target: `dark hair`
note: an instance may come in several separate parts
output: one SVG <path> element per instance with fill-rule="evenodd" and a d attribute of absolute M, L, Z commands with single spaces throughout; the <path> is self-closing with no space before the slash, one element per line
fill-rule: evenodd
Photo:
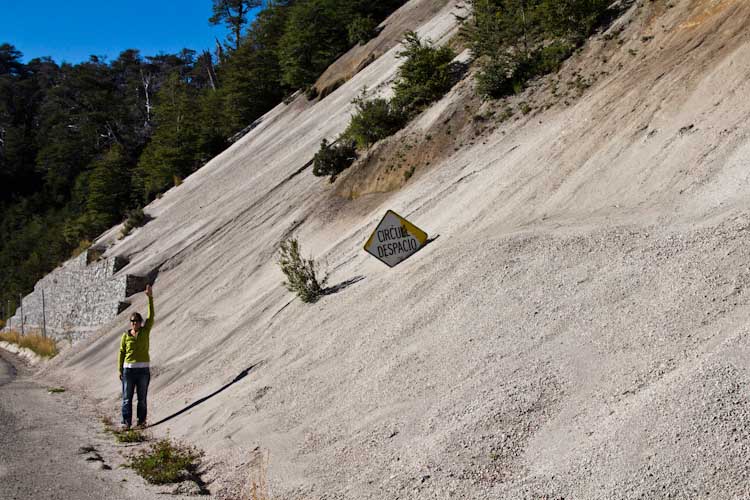
<path fill-rule="evenodd" d="M 131 314 L 130 319 L 131 321 L 136 320 L 140 323 L 144 323 L 143 322 L 142 316 L 137 312 L 135 312 Z"/>

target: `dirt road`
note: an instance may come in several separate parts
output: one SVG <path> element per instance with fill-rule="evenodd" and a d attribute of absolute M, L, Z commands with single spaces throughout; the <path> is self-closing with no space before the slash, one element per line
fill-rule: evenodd
<path fill-rule="evenodd" d="M 82 500 L 163 498 L 154 487 L 148 485 L 131 470 L 120 467 L 125 460 L 123 454 L 128 452 L 128 448 L 114 443 L 112 437 L 103 432 L 103 427 L 73 394 L 66 392 L 55 394 L 49 393 L 47 388 L 33 380 L 30 373 L 16 357 L 0 349 L 0 500 L 78 499 Z"/>

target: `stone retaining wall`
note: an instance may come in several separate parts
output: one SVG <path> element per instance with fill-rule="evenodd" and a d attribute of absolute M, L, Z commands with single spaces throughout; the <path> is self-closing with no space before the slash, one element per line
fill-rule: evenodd
<path fill-rule="evenodd" d="M 142 277 L 117 273 L 127 264 L 127 260 L 120 257 L 100 258 L 101 252 L 91 249 L 86 252 L 68 261 L 38 281 L 33 292 L 22 299 L 22 309 L 18 308 L 11 320 L 12 328 L 20 331 L 21 323 L 21 312 L 23 312 L 25 329 L 30 330 L 41 329 L 43 324 L 42 313 L 42 290 L 44 293 L 44 309 L 46 313 L 46 327 L 48 335 L 55 338 L 76 341 L 110 321 L 129 306 L 128 297 L 143 290 L 147 281 L 147 277 Z"/>

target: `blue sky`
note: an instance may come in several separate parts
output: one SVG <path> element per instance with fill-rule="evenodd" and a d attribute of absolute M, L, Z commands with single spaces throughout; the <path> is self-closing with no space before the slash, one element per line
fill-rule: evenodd
<path fill-rule="evenodd" d="M 75 63 L 87 60 L 91 54 L 107 56 L 109 61 L 113 60 L 124 50 L 130 48 L 140 49 L 142 56 L 176 52 L 185 47 L 199 51 L 206 48 L 213 50 L 215 37 L 224 42 L 228 31 L 222 26 L 209 26 L 208 19 L 212 14 L 212 0 L 121 0 L 117 1 L 67 0 L 0 0 L 0 43 L 10 43 L 23 53 L 23 61 L 27 62 L 34 57 L 50 56 L 58 63 L 64 61 Z"/>

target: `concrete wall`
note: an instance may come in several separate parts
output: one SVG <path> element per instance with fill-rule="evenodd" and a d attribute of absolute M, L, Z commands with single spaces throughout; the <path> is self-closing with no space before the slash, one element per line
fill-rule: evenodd
<path fill-rule="evenodd" d="M 114 318 L 129 305 L 126 298 L 144 289 L 147 278 L 117 272 L 128 263 L 121 257 L 101 259 L 97 250 L 91 249 L 86 252 L 68 261 L 38 281 L 33 292 L 22 299 L 22 308 L 18 308 L 11 320 L 12 328 L 19 331 L 21 327 L 21 313 L 23 313 L 25 329 L 42 329 L 43 293 L 47 334 L 53 338 L 78 340 Z"/>

